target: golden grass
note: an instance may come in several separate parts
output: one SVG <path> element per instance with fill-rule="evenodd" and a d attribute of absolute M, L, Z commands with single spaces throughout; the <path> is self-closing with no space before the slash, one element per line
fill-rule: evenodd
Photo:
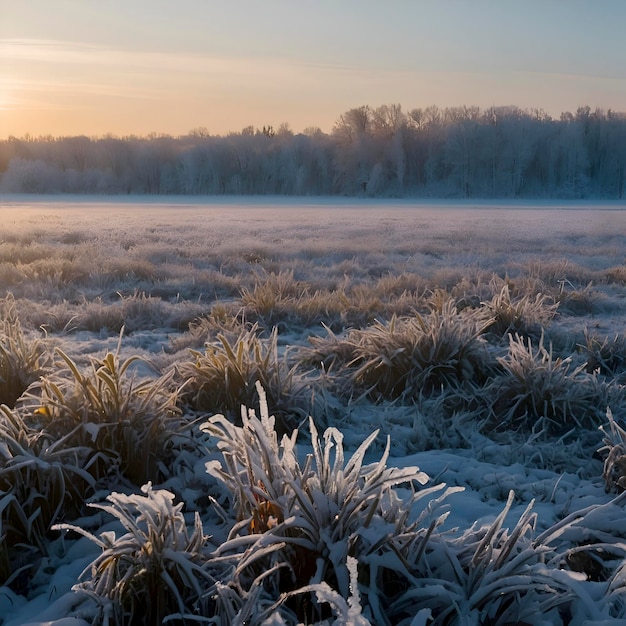
<path fill-rule="evenodd" d="M 137 380 L 131 367 L 141 358 L 134 356 L 122 361 L 117 354 L 109 353 L 101 360 L 93 358 L 87 372 L 82 372 L 74 361 L 61 350 L 56 350 L 66 371 L 60 368 L 53 374 L 41 378 L 37 386 L 24 400 L 22 407 L 32 424 L 54 438 L 69 437 L 67 444 L 92 450 L 92 456 L 89 462 L 95 478 L 102 478 L 106 473 L 119 470 L 119 474 L 138 486 L 150 480 L 156 482 L 163 480 L 167 461 L 174 453 L 174 435 L 185 428 L 177 403 L 178 389 L 171 384 L 173 372 L 158 380 Z"/>

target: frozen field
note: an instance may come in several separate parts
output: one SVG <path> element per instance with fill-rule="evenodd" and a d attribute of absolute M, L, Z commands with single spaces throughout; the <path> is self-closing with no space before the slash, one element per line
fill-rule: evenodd
<path fill-rule="evenodd" d="M 443 254 L 466 253 L 468 262 L 480 264 L 520 262 L 515 253 L 538 254 L 560 259 L 589 254 L 588 245 L 599 253 L 620 255 L 626 205 L 613 202 L 506 202 L 488 201 L 484 203 L 435 201 L 327 199 L 253 198 L 242 201 L 232 198 L 201 199 L 156 197 L 150 200 L 140 197 L 130 201 L 125 197 L 108 200 L 73 197 L 0 195 L 4 233 L 35 232 L 43 238 L 79 231 L 103 239 L 119 237 L 119 244 L 143 235 L 153 242 L 157 233 L 164 245 L 182 242 L 196 250 L 203 240 L 206 255 L 237 249 L 242 252 L 264 249 L 268 254 L 345 253 L 427 254 L 432 246 L 438 246 Z M 509 255 L 503 258 L 491 259 L 491 252 Z"/>
<path fill-rule="evenodd" d="M 180 389 L 175 408 L 195 438 L 204 436 L 193 421 L 222 413 L 236 422 L 241 401 L 258 408 L 254 379 L 261 379 L 281 434 L 298 426 L 300 459 L 313 449 L 306 414 L 312 415 L 320 435 L 330 426 L 341 431 L 347 459 L 376 429 L 381 432 L 367 450 L 366 462 L 379 461 L 389 436 L 388 468 L 425 471 L 426 488 L 442 483 L 453 490 L 439 503 L 444 487 L 412 505 L 405 527 L 388 489 L 410 502 L 412 478 L 390 476 L 381 502 L 367 501 L 341 532 L 332 525 L 343 512 L 341 499 L 328 535 L 322 520 L 332 507 L 323 497 L 312 498 L 324 536 L 313 549 L 310 524 L 305 539 L 315 566 L 306 580 L 294 574 L 301 588 L 311 582 L 321 602 L 335 607 L 308 613 L 270 577 L 262 584 L 240 564 L 257 551 L 259 568 L 289 560 L 275 538 L 288 526 L 293 540 L 303 511 L 265 475 L 249 486 L 250 500 L 242 505 L 228 481 L 204 472 L 205 461 L 222 461 L 216 430 L 196 448 L 180 444 L 151 478 L 154 487 L 171 490 L 189 515 L 199 510 L 208 540 L 200 552 L 214 578 L 220 570 L 232 597 L 209 585 L 215 624 L 258 624 L 308 623 L 389 624 L 626 623 L 626 524 L 619 482 L 621 464 L 605 465 L 626 455 L 618 426 L 604 442 L 601 426 L 610 433 L 607 406 L 622 427 L 626 418 L 626 205 L 612 203 L 467 203 L 296 199 L 112 199 L 0 196 L 0 295 L 5 316 L 10 309 L 18 317 L 24 340 L 41 346 L 41 368 L 27 392 L 10 407 L 32 429 L 63 404 L 57 397 L 46 411 L 45 379 L 63 387 L 72 377 L 57 347 L 83 372 L 119 347 L 119 358 L 142 357 L 126 375 Z M 31 560 L 23 575 L 0 589 L 0 625 L 98 623 L 108 609 L 70 588 L 101 550 L 90 541 L 42 529 L 42 546 L 4 550 L 11 566 Z M 139 485 L 118 467 L 85 493 L 88 500 L 101 503 L 109 491 L 140 494 Z M 105 515 L 83 509 L 73 517 L 62 513 L 50 521 L 81 524 L 97 535 L 104 531 L 127 532 Z M 229 539 L 237 543 L 228 566 L 210 562 Z M 375 539 L 378 530 L 404 537 L 396 540 Z M 6 504 L 2 528 L 14 522 Z M 235 360 L 243 391 L 229 369 Z M 358 566 L 358 595 L 352 570 L 354 558 Z M 13 462 L 5 455 L 2 476 Z M 220 502 L 218 514 L 206 500 Z M 34 538 L 14 532 L 26 544 Z M 422 510 L 417 529 L 409 526 Z M 194 611 L 209 610 L 198 600 Z M 351 496 L 366 491 L 364 481 Z"/>

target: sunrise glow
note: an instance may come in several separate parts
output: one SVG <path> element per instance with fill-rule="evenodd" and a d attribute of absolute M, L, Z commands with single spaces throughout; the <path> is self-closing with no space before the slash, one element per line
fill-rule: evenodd
<path fill-rule="evenodd" d="M 586 2 L 571 1 L 566 12 L 560 3 L 526 2 L 407 2 L 323 2 L 308 6 L 284 1 L 265 3 L 241 2 L 230 8 L 220 3 L 189 0 L 177 3 L 146 1 L 97 3 L 35 0 L 28 3 L 0 3 L 0 138 L 26 135 L 183 134 L 198 126 L 220 135 L 245 127 L 287 123 L 296 131 L 316 126 L 328 133 L 341 112 L 358 105 L 397 102 L 405 107 L 477 105 L 483 107 L 512 104 L 524 108 L 541 108 L 555 116 L 581 105 L 626 111 L 626 71 L 621 61 L 626 50 L 620 28 L 626 21 L 626 5 L 618 1 L 603 2 L 602 10 Z"/>

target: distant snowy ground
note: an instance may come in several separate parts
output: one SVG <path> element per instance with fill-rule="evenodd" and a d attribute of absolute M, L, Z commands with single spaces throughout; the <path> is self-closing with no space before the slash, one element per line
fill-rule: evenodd
<path fill-rule="evenodd" d="M 447 266 L 490 269 L 513 268 L 521 262 L 536 259 L 539 263 L 562 259 L 594 269 L 626 263 L 626 205 L 615 203 L 514 202 L 372 201 L 275 198 L 174 198 L 94 198 L 0 196 L 0 215 L 4 229 L 19 229 L 25 225 L 60 231 L 88 229 L 112 241 L 121 235 L 138 239 L 148 234 L 165 239 L 184 232 L 206 245 L 235 250 L 259 248 L 330 256 L 348 246 L 355 254 L 408 255 L 412 247 L 419 250 L 425 272 L 443 271 Z M 369 408 L 346 417 L 340 425 L 348 445 L 354 446 L 376 427 L 391 436 L 394 455 L 388 466 L 418 466 L 432 477 L 465 490 L 449 497 L 451 514 L 445 526 L 450 529 L 491 522 L 502 509 L 509 490 L 514 490 L 517 498 L 507 521 L 513 524 L 533 498 L 541 529 L 568 514 L 591 504 L 607 503 L 614 497 L 605 493 L 599 460 L 589 460 L 599 471 L 590 477 L 589 466 L 577 473 L 532 469 L 515 462 L 515 450 L 483 449 L 482 460 L 470 457 L 471 450 L 433 450 L 400 456 L 404 432 Z M 41 589 L 30 599 L 15 596 L 8 590 L 0 588 L 0 623 L 4 626 L 77 626 L 87 622 L 67 617 L 77 599 L 69 589 L 98 550 L 84 540 L 50 560 L 48 573 L 42 572 Z M 95 354 L 114 349 L 118 337 L 81 333 L 57 339 L 70 352 Z M 159 352 L 169 334 L 152 332 L 129 337 L 124 350 L 134 353 L 137 341 L 144 352 Z M 618 309 L 587 321 L 605 332 L 625 332 L 624 300 Z M 442 259 L 441 246 L 447 251 Z"/>

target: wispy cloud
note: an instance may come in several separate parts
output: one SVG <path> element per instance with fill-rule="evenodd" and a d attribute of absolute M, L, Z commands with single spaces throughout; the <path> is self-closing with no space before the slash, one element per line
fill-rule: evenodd
<path fill-rule="evenodd" d="M 207 73 L 229 75 L 262 73 L 266 74 L 278 71 L 281 74 L 300 71 L 304 68 L 328 70 L 331 66 L 317 65 L 307 65 L 287 57 L 225 56 L 179 52 L 169 52 L 134 50 L 77 42 L 36 39 L 0 39 L 0 57 L 8 64 L 19 62 L 34 62 L 38 64 L 86 66 L 102 68 L 109 66 L 131 69 L 151 69 L 165 72 L 170 71 L 193 73 Z"/>
<path fill-rule="evenodd" d="M 393 68 L 348 61 L 340 56 L 334 62 L 313 62 L 275 52 L 263 56 L 242 50 L 234 56 L 222 53 L 150 50 L 63 40 L 0 38 L 0 112 L 13 126 L 28 112 L 44 129 L 62 117 L 70 129 L 75 113 L 80 113 L 92 129 L 117 131 L 121 118 L 141 131 L 146 123 L 159 130 L 206 124 L 206 119 L 220 133 L 252 123 L 259 125 L 269 120 L 286 121 L 300 128 L 316 123 L 328 129 L 339 114 L 354 106 L 399 102 L 407 109 L 435 104 L 440 106 L 514 104 L 524 107 L 543 107 L 553 115 L 585 103 L 623 110 L 626 83 L 607 71 L 604 76 L 585 74 L 584 66 L 574 74 L 542 68 L 536 71 L 513 66 L 501 71 L 470 65 L 465 71 L 438 64 L 397 63 Z M 46 111 L 59 113 L 55 116 L 46 116 Z M 30 120 L 27 129 L 36 128 Z"/>
<path fill-rule="evenodd" d="M 48 97 L 56 93 L 64 96 L 98 94 L 107 97 L 146 98 L 168 98 L 173 94 L 195 94 L 200 97 L 230 94 L 253 101 L 269 94 L 320 93 L 336 82 L 344 82 L 356 69 L 341 65 L 309 63 L 287 57 L 267 56 L 224 56 L 183 52 L 167 52 L 124 49 L 76 42 L 36 39 L 0 39 L 0 77 L 7 81 L 13 80 L 13 93 L 32 97 L 35 92 L 46 92 Z M 20 76 L 19 81 L 9 76 Z"/>

